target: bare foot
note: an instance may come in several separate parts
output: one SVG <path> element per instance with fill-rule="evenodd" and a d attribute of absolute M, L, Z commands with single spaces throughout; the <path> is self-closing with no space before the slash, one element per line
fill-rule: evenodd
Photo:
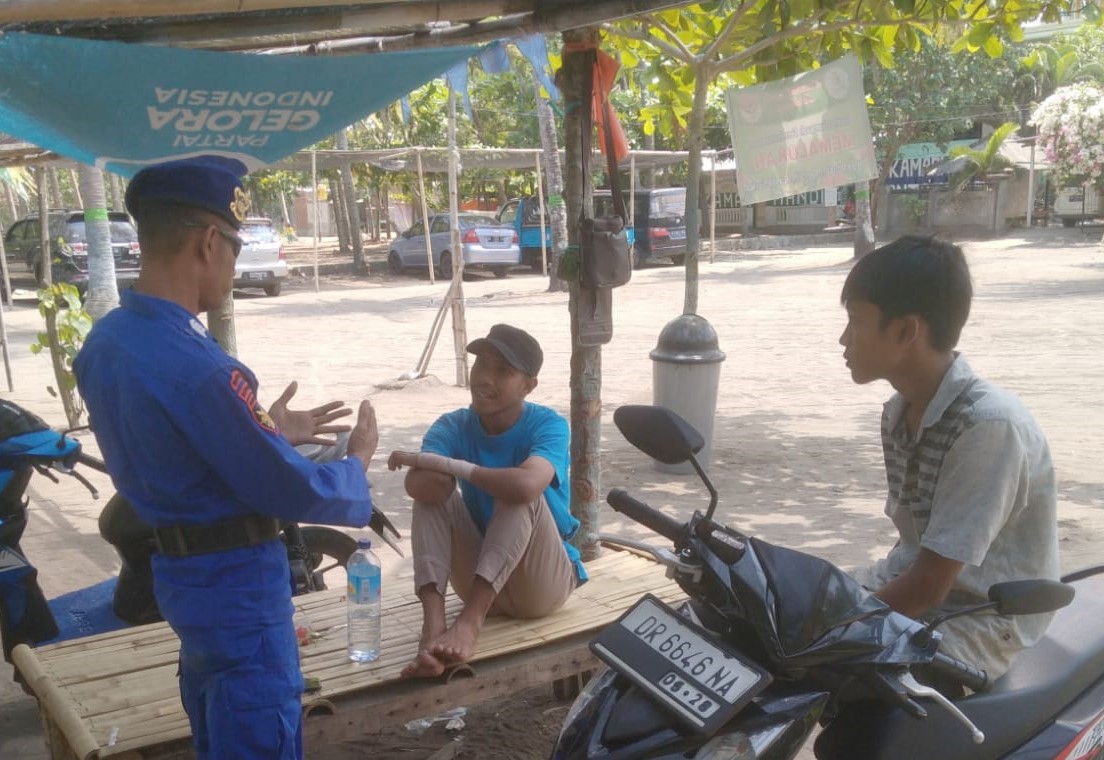
<path fill-rule="evenodd" d="M 468 620 L 461 614 L 449 629 L 437 638 L 429 642 L 427 649 L 436 659 L 449 665 L 466 663 L 476 654 L 478 637 L 481 627 Z"/>
<path fill-rule="evenodd" d="M 401 672 L 401 676 L 405 678 L 431 678 L 440 676 L 444 671 L 445 665 L 426 648 L 420 648 L 416 656 Z"/>

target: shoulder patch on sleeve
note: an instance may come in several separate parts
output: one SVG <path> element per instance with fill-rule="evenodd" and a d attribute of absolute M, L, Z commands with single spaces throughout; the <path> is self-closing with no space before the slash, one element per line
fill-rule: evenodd
<path fill-rule="evenodd" d="M 279 430 L 275 422 L 264 408 L 260 405 L 255 392 L 246 376 L 238 368 L 231 371 L 230 382 L 230 387 L 232 391 L 246 406 L 254 420 L 260 427 L 273 434 L 278 434 Z"/>

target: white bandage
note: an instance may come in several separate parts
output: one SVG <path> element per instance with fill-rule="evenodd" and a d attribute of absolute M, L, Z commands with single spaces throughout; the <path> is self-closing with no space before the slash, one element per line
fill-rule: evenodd
<path fill-rule="evenodd" d="M 469 480 L 476 465 L 464 460 L 446 457 L 432 453 L 422 452 L 417 455 L 416 468 L 426 469 L 450 475 L 458 479 Z"/>

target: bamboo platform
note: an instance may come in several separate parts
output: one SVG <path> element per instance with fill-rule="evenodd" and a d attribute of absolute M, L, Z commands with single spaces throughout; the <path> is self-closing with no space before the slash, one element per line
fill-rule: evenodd
<path fill-rule="evenodd" d="M 308 754 L 312 747 L 355 738 L 462 705 L 469 705 L 528 688 L 576 676 L 598 665 L 586 645 L 598 629 L 611 622 L 646 591 L 671 602 L 684 596 L 654 561 L 628 552 L 609 551 L 586 566 L 591 577 L 559 612 L 539 620 L 489 619 L 481 635 L 478 654 L 471 663 L 471 677 L 413 681 L 399 678 L 400 671 L 416 654 L 421 625 L 421 608 L 411 589 L 385 594 L 382 637 L 383 653 L 375 663 L 355 664 L 347 660 L 345 628 L 334 628 L 300 650 L 303 674 L 320 680 L 321 691 L 304 695 L 304 739 Z M 14 649 L 13 661 L 37 696 L 53 760 L 115 757 L 127 760 L 190 756 L 190 729 L 179 698 L 177 676 L 178 639 L 167 625 L 160 622 L 33 649 L 21 644 Z M 295 598 L 297 609 L 306 614 L 317 632 L 345 622 L 345 589 L 333 589 Z M 450 594 L 447 603 L 450 615 L 459 610 L 459 600 Z"/>

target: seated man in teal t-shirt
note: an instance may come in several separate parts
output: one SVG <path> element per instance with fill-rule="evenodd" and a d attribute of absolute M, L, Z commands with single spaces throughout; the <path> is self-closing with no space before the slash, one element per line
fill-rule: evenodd
<path fill-rule="evenodd" d="M 411 535 L 414 559 L 415 589 L 423 607 L 424 619 L 418 656 L 402 671 L 407 677 L 431 677 L 441 674 L 446 666 L 464 662 L 474 656 L 484 620 L 490 613 L 522 618 L 542 617 L 560 608 L 586 576 L 577 550 L 568 541 L 580 526 L 569 510 L 569 428 L 563 417 L 551 409 L 524 400 L 535 387 L 543 356 L 539 343 L 525 331 L 499 323 L 484 337 L 471 342 L 466 349 L 477 356 L 470 376 L 471 406 L 441 416 L 424 436 L 421 454 L 394 450 L 387 461 L 391 470 L 408 467 L 404 488 L 414 501 Z M 465 604 L 450 627 L 445 618 L 445 594 L 448 581 Z"/>

